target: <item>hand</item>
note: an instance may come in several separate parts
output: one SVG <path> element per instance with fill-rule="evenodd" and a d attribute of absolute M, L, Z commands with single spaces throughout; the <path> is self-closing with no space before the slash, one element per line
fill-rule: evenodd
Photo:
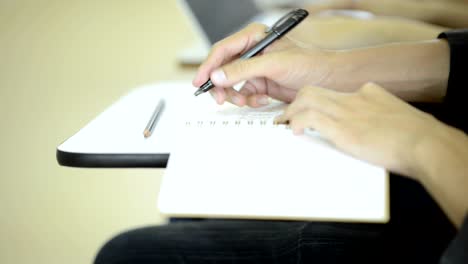
<path fill-rule="evenodd" d="M 288 121 L 294 133 L 299 134 L 306 128 L 313 128 L 343 151 L 363 160 L 406 175 L 419 175 L 416 171 L 420 169 L 415 159 L 418 144 L 439 131 L 443 125 L 430 115 L 420 111 L 397 98 L 376 84 L 368 83 L 361 87 L 356 93 L 342 93 L 315 87 L 305 87 L 299 91 L 295 100 L 288 106 L 283 115 L 279 116 L 276 121 L 282 123 Z"/>
<path fill-rule="evenodd" d="M 200 67 L 193 81 L 194 86 L 199 87 L 210 78 L 216 87 L 210 91 L 217 103 L 222 104 L 227 100 L 236 105 L 241 106 L 248 105 L 252 107 L 257 107 L 267 104 L 270 97 L 287 102 L 293 101 L 298 89 L 308 84 L 320 85 L 322 80 L 326 79 L 330 71 L 333 52 L 310 48 L 301 47 L 292 41 L 285 38 L 278 40 L 257 56 L 246 60 L 236 60 L 239 56 L 263 38 L 266 27 L 259 24 L 252 24 L 246 28 L 215 44 L 207 59 Z M 242 88 L 238 92 L 231 87 L 242 81 L 246 81 Z"/>
<path fill-rule="evenodd" d="M 370 75 L 374 81 L 385 83 L 385 87 L 405 100 L 422 101 L 437 101 L 444 94 L 448 76 L 448 45 L 442 40 L 427 42 L 404 42 L 361 49 L 338 50 L 320 49 L 316 46 L 336 48 L 332 43 L 349 43 L 339 45 L 364 46 L 364 43 L 374 43 L 389 41 L 389 39 L 369 39 L 367 32 L 372 32 L 392 23 L 375 21 L 364 30 L 358 30 L 360 22 L 356 22 L 356 27 L 345 27 L 348 20 L 333 20 L 329 23 L 307 19 L 285 37 L 276 41 L 260 54 L 248 60 L 236 60 L 240 55 L 253 46 L 265 35 L 265 25 L 253 24 L 216 44 L 207 59 L 200 67 L 193 81 L 194 86 L 199 87 L 210 78 L 216 86 L 211 92 L 218 104 L 223 104 L 226 100 L 236 105 L 256 107 L 268 104 L 270 97 L 287 102 L 291 102 L 299 89 L 307 85 L 316 85 L 343 91 L 353 91 L 369 80 Z M 338 29 L 340 24 L 345 28 L 355 33 L 360 41 L 350 41 L 353 37 L 341 37 L 330 35 L 324 37 L 322 42 L 314 40 L 319 38 L 309 38 L 305 32 L 317 25 L 316 30 L 311 30 L 311 37 L 323 33 L 319 28 L 333 28 Z M 233 85 L 243 81 L 247 81 L 239 92 L 233 89 Z M 403 76 L 413 76 L 412 80 L 406 80 Z"/>
<path fill-rule="evenodd" d="M 332 142 L 340 149 L 358 158 L 413 178 L 421 183 L 429 192 L 457 227 L 461 226 L 468 209 L 468 201 L 466 193 L 468 186 L 468 137 L 464 132 L 448 126 L 438 121 L 433 117 L 412 107 L 392 95 L 376 84 L 368 83 L 356 92 L 352 93 L 341 93 L 316 87 L 307 87 L 300 90 L 295 100 L 276 121 L 282 123 L 288 120 L 294 132 L 300 134 L 306 128 L 314 128 L 323 136 Z"/>

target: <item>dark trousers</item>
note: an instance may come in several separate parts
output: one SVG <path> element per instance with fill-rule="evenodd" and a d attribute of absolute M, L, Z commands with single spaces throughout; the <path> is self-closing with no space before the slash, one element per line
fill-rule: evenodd
<path fill-rule="evenodd" d="M 392 175 L 390 179 L 391 205 L 391 221 L 386 224 L 372 224 L 317 222 L 277 221 L 202 219 L 201 220 L 179 221 L 172 222 L 166 225 L 142 228 L 123 233 L 115 237 L 105 244 L 98 254 L 95 264 L 124 263 L 284 263 L 437 263 L 440 256 L 455 234 L 455 230 L 443 213 L 423 188 L 417 183 L 411 180 Z"/>

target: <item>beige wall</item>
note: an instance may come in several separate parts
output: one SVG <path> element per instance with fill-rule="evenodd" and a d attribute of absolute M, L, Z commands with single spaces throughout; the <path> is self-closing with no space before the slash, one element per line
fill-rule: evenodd
<path fill-rule="evenodd" d="M 157 212 L 155 207 L 158 187 L 163 170 L 113 169 L 78 169 L 59 167 L 55 159 L 55 147 L 79 129 L 119 97 L 140 84 L 169 79 L 190 79 L 193 75 L 193 69 L 180 69 L 175 59 L 176 53 L 195 39 L 174 0 L 104 1 L 0 0 L 0 154 L 0 263 L 90 263 L 99 247 L 113 235 L 120 231 L 138 226 L 162 223 L 163 219 Z"/>

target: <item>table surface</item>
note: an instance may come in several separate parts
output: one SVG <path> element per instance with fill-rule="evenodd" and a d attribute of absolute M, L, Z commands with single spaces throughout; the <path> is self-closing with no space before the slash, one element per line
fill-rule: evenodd
<path fill-rule="evenodd" d="M 145 169 L 72 169 L 58 166 L 55 157 L 55 147 L 78 130 L 118 98 L 141 84 L 166 80 L 192 79 L 195 69 L 180 67 L 176 60 L 177 52 L 198 39 L 191 30 L 187 18 L 182 14 L 175 1 L 89 1 L 19 0 L 15 1 L 0 1 L 0 111 L 2 118 L 1 137 L 0 196 L 2 216 L 0 220 L 0 263 L 91 263 L 99 247 L 112 236 L 122 231 L 139 226 L 162 223 L 165 219 L 156 211 L 157 192 L 163 170 Z"/>

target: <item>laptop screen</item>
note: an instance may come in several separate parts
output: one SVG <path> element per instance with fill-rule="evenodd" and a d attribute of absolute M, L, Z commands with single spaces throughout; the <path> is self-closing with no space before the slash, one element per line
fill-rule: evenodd
<path fill-rule="evenodd" d="M 260 11 L 253 0 L 184 0 L 212 44 L 220 40 L 238 30 L 247 23 L 252 20 L 252 18 L 260 13 Z"/>

